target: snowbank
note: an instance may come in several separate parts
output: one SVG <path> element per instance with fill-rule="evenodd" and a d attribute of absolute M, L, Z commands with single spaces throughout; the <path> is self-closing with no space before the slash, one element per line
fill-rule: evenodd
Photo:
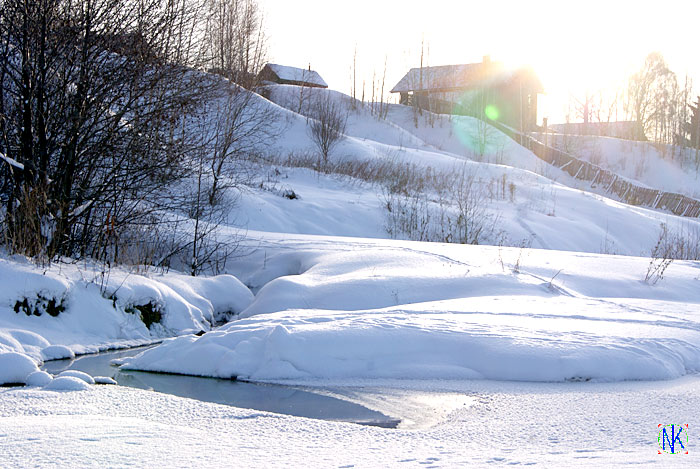
<path fill-rule="evenodd" d="M 674 378 L 700 369 L 700 295 L 698 291 L 698 263 L 673 263 L 660 283 L 653 285 L 642 282 L 649 259 L 421 243 L 377 243 L 371 247 L 348 243 L 343 247 L 314 249 L 269 258 L 266 270 L 294 272 L 268 282 L 241 318 L 201 337 L 188 336 L 169 340 L 124 363 L 124 368 L 260 381 L 377 378 L 450 379 L 479 378 L 522 381 L 653 380 Z M 261 273 L 251 272 L 252 279 Z"/>
<path fill-rule="evenodd" d="M 42 387 L 48 384 L 53 380 L 53 376 L 48 373 L 44 371 L 35 371 L 27 376 L 26 381 L 26 386 L 31 386 Z"/>
<path fill-rule="evenodd" d="M 23 354 L 15 352 L 0 352 L 0 385 L 11 384 L 25 384 L 28 377 L 34 372 L 39 371 L 35 362 L 30 358 Z"/>
<path fill-rule="evenodd" d="M 19 258 L 11 260 L 0 258 L 0 276 L 3 280 L 3 287 L 0 291 L 0 352 L 17 352 L 27 356 L 37 363 L 47 360 L 72 357 L 76 354 L 95 352 L 103 349 L 151 343 L 162 338 L 209 329 L 214 322 L 240 312 L 252 302 L 253 294 L 232 275 L 204 278 L 196 278 L 175 274 L 144 276 L 116 268 L 104 276 L 95 266 L 57 264 L 41 269 Z"/>
<path fill-rule="evenodd" d="M 47 384 L 43 388 L 44 390 L 53 391 L 84 391 L 89 389 L 89 384 L 82 379 L 71 376 L 62 376 L 54 379 Z"/>

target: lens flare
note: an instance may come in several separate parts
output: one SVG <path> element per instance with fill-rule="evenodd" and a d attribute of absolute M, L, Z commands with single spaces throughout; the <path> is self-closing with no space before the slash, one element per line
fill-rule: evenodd
<path fill-rule="evenodd" d="M 499 119 L 500 115 L 499 109 L 496 106 L 492 105 L 487 105 L 484 110 L 484 113 L 487 118 L 491 120 L 496 121 Z"/>
<path fill-rule="evenodd" d="M 461 94 L 454 105 L 452 115 L 452 127 L 454 134 L 466 151 L 467 156 L 480 160 L 489 159 L 490 155 L 498 153 L 498 146 L 502 144 L 500 133 L 487 122 L 494 121 L 499 121 L 508 110 L 497 105 L 498 97 L 493 94 L 488 94 L 481 90 L 470 90 Z"/>

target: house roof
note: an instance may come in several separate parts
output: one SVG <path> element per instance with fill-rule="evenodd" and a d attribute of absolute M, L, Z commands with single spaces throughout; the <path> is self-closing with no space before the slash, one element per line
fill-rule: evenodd
<path fill-rule="evenodd" d="M 282 80 L 293 82 L 298 82 L 311 84 L 323 87 L 329 87 L 326 83 L 316 71 L 293 67 L 269 63 L 266 66 Z"/>
<path fill-rule="evenodd" d="M 487 60 L 479 63 L 413 68 L 399 81 L 391 91 L 392 93 L 399 92 L 438 90 L 445 91 L 462 89 L 476 86 L 489 85 L 508 81 L 515 76 L 524 73 L 529 78 L 534 79 L 534 83 L 538 90 L 542 89 L 541 83 L 532 70 L 528 68 L 512 69 L 505 68 L 500 62 L 493 62 Z"/>

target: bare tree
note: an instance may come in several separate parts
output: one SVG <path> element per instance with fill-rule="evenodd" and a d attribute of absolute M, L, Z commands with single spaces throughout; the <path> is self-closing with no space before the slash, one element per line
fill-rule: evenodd
<path fill-rule="evenodd" d="M 456 204 L 457 214 L 452 230 L 454 234 L 453 242 L 464 244 L 480 244 L 493 235 L 497 219 L 487 210 L 488 204 L 484 192 L 480 190 L 476 175 L 468 171 L 465 166 L 457 175 L 456 182 L 452 188 L 452 198 Z"/>
<path fill-rule="evenodd" d="M 256 85 L 256 76 L 266 59 L 267 55 L 267 38 L 264 31 L 262 14 L 256 0 L 206 0 L 208 12 L 203 45 L 203 56 L 211 71 L 218 73 L 238 84 L 250 89 Z"/>
<path fill-rule="evenodd" d="M 209 205 L 216 205 L 220 192 L 232 186 L 245 182 L 245 170 L 240 166 L 241 161 L 263 150 L 267 144 L 282 132 L 280 116 L 274 108 L 269 106 L 254 93 L 234 84 L 223 83 L 217 93 L 217 97 L 208 108 L 209 134 L 209 141 L 207 142 L 209 171 L 212 181 L 208 194 Z"/>
<path fill-rule="evenodd" d="M 333 150 L 343 139 L 348 117 L 346 108 L 338 101 L 333 99 L 330 93 L 324 93 L 324 95 L 318 97 L 314 104 L 312 118 L 309 123 L 309 135 L 316 146 L 320 154 L 319 163 L 319 167 L 327 167 L 330 154 Z"/>
<path fill-rule="evenodd" d="M 667 107 L 670 95 L 676 82 L 675 74 L 669 69 L 661 53 L 656 52 L 648 55 L 642 68 L 630 77 L 628 84 L 626 110 L 629 116 L 640 123 L 644 134 L 653 134 L 657 140 L 664 135 L 667 116 Z M 643 135 L 636 135 L 637 139 Z"/>
<path fill-rule="evenodd" d="M 380 100 L 379 114 L 378 115 L 380 119 L 385 119 L 385 107 L 388 108 L 388 106 L 385 106 L 384 99 L 384 90 L 386 77 L 387 63 L 387 56 L 385 56 L 384 69 L 382 77 L 381 85 Z"/>
<path fill-rule="evenodd" d="M 4 183 L 5 233 L 9 239 L 21 239 L 19 230 L 33 226 L 34 241 L 13 248 L 28 255 L 86 255 L 119 257 L 118 248 L 107 249 L 107 243 L 116 246 L 118 238 L 126 236 L 127 227 L 149 223 L 153 212 L 167 203 L 167 191 L 163 190 L 170 182 L 187 175 L 181 164 L 184 145 L 168 131 L 180 120 L 179 116 L 198 102 L 202 89 L 185 66 L 193 55 L 188 49 L 191 44 L 184 33 L 196 18 L 196 2 L 182 4 L 157 0 L 88 0 L 81 2 L 62 0 L 8 0 L 2 3 L 3 13 L 0 18 L 0 42 L 4 57 L 0 65 L 3 133 L 0 137 L 0 151 L 23 166 L 21 171 L 14 171 Z"/>
<path fill-rule="evenodd" d="M 582 99 L 577 99 L 577 104 L 576 108 L 577 112 L 577 116 L 583 119 L 584 134 L 589 134 L 591 131 L 589 124 L 592 122 L 594 113 L 597 109 L 594 104 L 595 94 L 591 93 L 587 88 Z"/>

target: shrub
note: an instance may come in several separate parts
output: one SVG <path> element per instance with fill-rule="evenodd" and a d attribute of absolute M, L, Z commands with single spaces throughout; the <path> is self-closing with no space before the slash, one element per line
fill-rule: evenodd
<path fill-rule="evenodd" d="M 64 312 L 66 308 L 64 304 L 65 298 L 56 299 L 55 297 L 47 297 L 40 293 L 38 293 L 36 298 L 31 300 L 25 296 L 22 300 L 17 300 L 14 306 L 14 311 L 18 314 L 23 311 L 28 316 L 42 316 L 42 314 L 47 314 L 53 317 L 58 317 L 60 313 Z"/>
<path fill-rule="evenodd" d="M 673 262 L 673 258 L 671 257 L 672 247 L 669 243 L 669 235 L 667 225 L 662 223 L 659 237 L 656 244 L 652 250 L 650 260 L 644 280 L 644 282 L 653 285 L 663 278 L 665 272 L 669 265 Z"/>
<path fill-rule="evenodd" d="M 145 326 L 150 329 L 152 324 L 160 323 L 162 319 L 162 306 L 155 302 L 151 301 L 141 305 L 136 304 L 125 307 L 125 312 L 132 314 L 139 314 L 140 317 Z"/>
<path fill-rule="evenodd" d="M 322 158 L 319 162 L 319 166 L 326 167 L 329 162 L 329 156 L 332 151 L 343 139 L 348 117 L 348 113 L 342 104 L 332 99 L 330 95 L 326 95 L 315 102 L 311 115 L 312 118 L 309 123 L 309 134 L 312 140 L 318 149 Z"/>

